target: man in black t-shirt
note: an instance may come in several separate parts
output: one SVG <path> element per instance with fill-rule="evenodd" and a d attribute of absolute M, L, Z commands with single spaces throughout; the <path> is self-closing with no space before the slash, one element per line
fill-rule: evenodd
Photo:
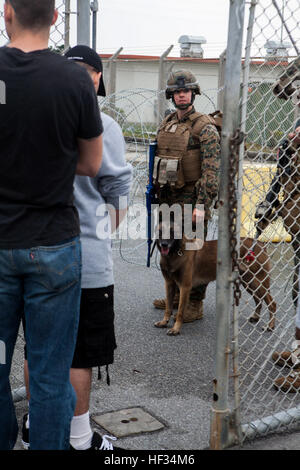
<path fill-rule="evenodd" d="M 18 428 L 9 385 L 10 367 L 23 307 L 26 320 L 26 339 L 30 380 L 29 418 L 30 422 L 30 450 L 68 449 L 70 426 L 76 399 L 69 380 L 69 374 L 75 346 L 78 322 L 80 297 L 81 256 L 78 215 L 73 203 L 73 184 L 75 173 L 94 177 L 100 168 L 102 155 L 102 123 L 93 84 L 86 71 L 65 58 L 47 50 L 50 27 L 58 19 L 53 0 L 6 0 L 4 11 L 5 24 L 10 41 L 9 46 L 0 48 L 0 81 L 5 84 L 5 104 L 0 104 L 0 408 L 0 450 L 12 449 L 16 441 Z"/>

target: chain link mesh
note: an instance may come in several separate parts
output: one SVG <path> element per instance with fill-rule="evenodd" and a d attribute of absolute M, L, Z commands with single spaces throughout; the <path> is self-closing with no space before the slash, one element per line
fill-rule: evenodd
<path fill-rule="evenodd" d="M 136 213 L 133 208 L 137 206 L 145 208 L 145 193 L 148 176 L 148 143 L 155 138 L 157 127 L 157 113 L 159 94 L 156 90 L 140 89 L 131 89 L 116 93 L 100 100 L 101 109 L 115 119 L 121 127 L 126 141 L 126 158 L 133 166 L 133 180 L 128 213 L 128 226 L 136 223 Z M 73 0 L 60 0 L 55 2 L 59 13 L 58 20 L 51 30 L 49 45 L 58 52 L 62 52 L 69 47 L 70 33 L 73 34 L 73 24 L 69 16 L 76 12 L 76 6 Z M 116 238 L 113 242 L 113 248 L 125 262 L 138 265 L 146 265 L 147 249 L 147 242 L 144 238 L 135 240 L 122 237 L 122 225 Z M 10 379 L 15 401 L 24 398 L 23 359 L 23 348 L 24 344 L 23 331 L 21 326 L 15 351 Z M 210 89 L 202 92 L 201 97 L 197 97 L 197 109 L 205 114 L 216 110 L 215 99 L 220 90 Z M 6 44 L 8 39 L 5 29 L 3 13 L 4 0 L 0 0 L 0 47 Z M 208 230 L 212 239 L 217 237 L 217 212 L 215 211 Z M 151 262 L 151 268 L 160 270 L 158 257 L 156 249 Z"/>
<path fill-rule="evenodd" d="M 51 29 L 49 45 L 52 49 L 59 51 L 65 50 L 69 45 L 69 40 L 70 24 L 69 20 L 72 3 L 70 5 L 70 0 L 56 0 L 56 7 L 58 11 L 58 18 L 55 24 Z M 5 29 L 4 16 L 4 6 L 5 0 L 0 0 L 0 47 L 4 45 L 8 42 L 8 37 Z"/>
<path fill-rule="evenodd" d="M 243 290 L 238 315 L 238 337 L 233 337 L 233 344 L 238 344 L 239 373 L 231 378 L 235 383 L 231 390 L 237 390 L 235 401 L 244 432 L 243 438 L 289 427 L 297 422 L 300 393 L 291 393 L 292 388 L 284 392 L 277 386 L 291 374 L 289 367 L 278 367 L 272 358 L 273 352 L 291 350 L 295 335 L 295 309 L 298 293 L 298 276 L 300 253 L 298 226 L 300 208 L 297 197 L 299 190 L 299 168 L 297 164 L 298 152 L 291 154 L 284 150 L 278 151 L 282 143 L 294 128 L 299 115 L 299 99 L 297 90 L 288 100 L 279 99 L 273 92 L 274 84 L 298 54 L 300 11 L 300 0 L 260 0 L 251 2 L 250 7 L 255 9 L 253 25 L 250 54 L 250 78 L 242 84 L 246 98 L 241 104 L 246 107 L 246 119 L 238 126 L 246 129 L 246 144 L 243 152 L 243 172 L 239 176 L 242 187 L 242 197 L 240 210 L 241 236 L 249 238 L 263 242 L 271 263 L 271 272 L 267 272 L 266 265 L 261 265 L 258 256 L 240 259 L 243 273 L 241 277 L 248 278 L 256 268 L 264 271 L 264 278 L 252 295 Z M 270 319 L 265 296 L 258 295 L 263 285 L 271 294 L 277 305 L 275 330 L 267 331 Z M 258 305 L 262 305 L 261 316 L 253 315 L 255 308 L 255 297 Z M 292 218 L 295 223 L 294 228 L 289 227 Z M 273 196 L 267 193 L 273 187 Z M 270 289 L 266 286 L 269 278 Z M 260 206 L 260 214 L 255 213 Z M 277 175 L 277 181 L 272 179 Z"/>

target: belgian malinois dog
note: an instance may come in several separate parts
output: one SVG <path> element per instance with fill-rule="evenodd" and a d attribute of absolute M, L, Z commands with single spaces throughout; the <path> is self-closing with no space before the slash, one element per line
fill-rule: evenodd
<path fill-rule="evenodd" d="M 183 233 L 182 239 L 176 239 L 174 235 L 174 223 L 170 227 L 170 238 L 162 239 L 163 228 L 161 222 L 157 228 L 158 237 L 156 241 L 160 256 L 160 267 L 165 280 L 166 300 L 166 308 L 163 319 L 155 323 L 156 327 L 163 328 L 167 327 L 173 310 L 173 302 L 177 285 L 179 289 L 179 305 L 174 325 L 166 334 L 171 335 L 179 335 L 183 320 L 184 312 L 189 300 L 191 288 L 202 284 L 206 284 L 216 280 L 217 262 L 217 240 L 205 241 L 200 249 L 186 249 L 186 244 L 197 243 L 197 240 L 188 240 Z M 263 300 L 269 309 L 269 322 L 266 329 L 271 332 L 275 326 L 276 304 L 270 293 L 270 276 L 271 264 L 264 244 L 260 242 L 253 243 L 253 239 L 247 238 L 241 238 L 239 264 L 240 280 L 245 289 L 253 296 L 256 306 L 255 313 L 249 318 L 250 322 L 259 322 Z M 252 257 L 247 256 L 250 252 Z"/>

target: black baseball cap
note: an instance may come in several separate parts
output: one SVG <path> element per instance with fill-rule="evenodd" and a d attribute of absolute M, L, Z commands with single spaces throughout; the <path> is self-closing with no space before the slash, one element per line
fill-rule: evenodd
<path fill-rule="evenodd" d="M 98 72 L 102 72 L 103 70 L 102 62 L 99 56 L 95 50 L 87 46 L 83 45 L 78 45 L 70 49 L 64 54 L 68 59 L 87 64 L 92 67 Z M 100 96 L 106 96 L 106 93 L 102 74 L 101 77 L 97 94 Z"/>

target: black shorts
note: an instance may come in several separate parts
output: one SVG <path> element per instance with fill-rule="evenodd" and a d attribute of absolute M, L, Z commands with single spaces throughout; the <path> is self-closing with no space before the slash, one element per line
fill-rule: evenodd
<path fill-rule="evenodd" d="M 112 364 L 114 360 L 114 351 L 117 347 L 116 343 L 114 327 L 114 286 L 112 285 L 104 288 L 82 289 L 81 295 L 80 318 L 76 346 L 72 364 L 72 368 L 87 368 Z"/>
<path fill-rule="evenodd" d="M 81 294 L 80 317 L 75 351 L 71 368 L 87 368 L 105 366 L 113 363 L 114 359 L 114 351 L 117 347 L 116 343 L 114 327 L 114 285 L 103 288 L 82 289 Z M 25 360 L 27 357 L 25 344 Z"/>

